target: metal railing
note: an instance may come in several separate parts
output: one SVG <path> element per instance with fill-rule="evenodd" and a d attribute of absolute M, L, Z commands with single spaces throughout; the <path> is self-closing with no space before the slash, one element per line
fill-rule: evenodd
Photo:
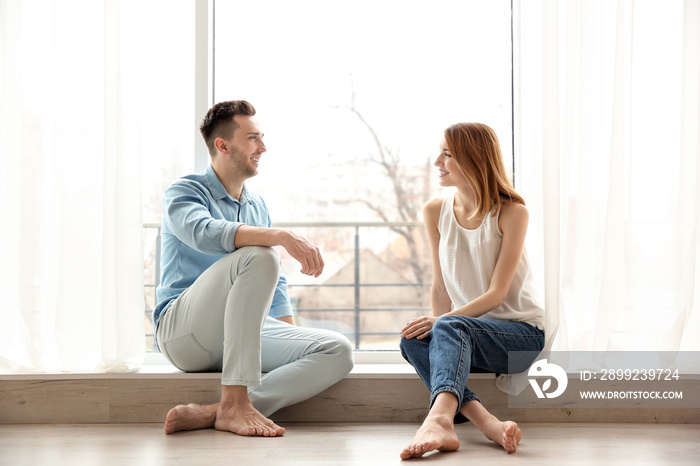
<path fill-rule="evenodd" d="M 367 307 L 362 305 L 361 289 L 398 287 L 421 288 L 426 289 L 430 284 L 417 282 L 387 283 L 362 283 L 361 278 L 361 238 L 360 229 L 365 228 L 422 228 L 422 223 L 418 222 L 296 222 L 292 223 L 278 223 L 272 226 L 293 229 L 306 228 L 354 228 L 352 243 L 352 259 L 354 280 L 350 283 L 288 283 L 289 290 L 307 288 L 353 288 L 353 304 L 348 307 L 331 306 L 322 308 L 310 308 L 294 306 L 295 314 L 300 317 L 322 313 L 345 313 L 349 312 L 353 314 L 353 328 L 350 332 L 340 331 L 353 341 L 356 350 L 363 349 L 361 344 L 363 337 L 395 337 L 398 343 L 398 328 L 375 331 L 368 331 L 363 329 L 361 318 L 365 313 L 385 312 L 390 313 L 404 312 L 425 313 L 429 312 L 431 308 L 419 306 L 395 306 Z M 144 237 L 150 238 L 151 246 L 147 251 L 144 263 L 146 268 L 153 268 L 152 273 L 146 273 L 146 277 L 153 276 L 152 281 L 147 280 L 144 286 L 146 297 L 146 336 L 151 352 L 153 336 L 152 329 L 149 324 L 156 301 L 156 287 L 160 280 L 160 242 L 161 228 L 160 224 L 144 224 Z"/>

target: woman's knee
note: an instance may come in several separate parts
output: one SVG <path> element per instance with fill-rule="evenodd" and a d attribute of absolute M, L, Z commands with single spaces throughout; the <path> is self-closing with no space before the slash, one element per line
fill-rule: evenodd
<path fill-rule="evenodd" d="M 431 332 L 433 334 L 437 334 L 446 331 L 454 331 L 460 324 L 460 320 L 454 316 L 442 316 L 434 322 Z"/>
<path fill-rule="evenodd" d="M 403 357 L 408 360 L 411 355 L 418 354 L 427 351 L 429 347 L 429 340 L 424 339 L 420 340 L 416 338 L 407 339 L 402 337 L 399 343 L 400 352 Z"/>
<path fill-rule="evenodd" d="M 399 343 L 399 347 L 402 354 L 412 351 L 410 350 L 414 347 L 415 339 L 407 339 L 403 337 L 402 336 Z"/>
<path fill-rule="evenodd" d="M 445 331 L 451 332 L 456 330 L 463 331 L 468 331 L 474 327 L 472 324 L 477 318 L 466 316 L 443 316 L 436 320 L 431 331 L 433 334 Z"/>

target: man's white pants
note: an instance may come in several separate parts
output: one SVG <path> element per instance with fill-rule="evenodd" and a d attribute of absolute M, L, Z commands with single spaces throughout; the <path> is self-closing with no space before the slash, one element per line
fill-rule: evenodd
<path fill-rule="evenodd" d="M 348 339 L 341 334 L 327 330 L 296 327 L 267 316 L 279 277 L 279 254 L 272 248 L 254 246 L 241 248 L 216 262 L 207 270 L 171 304 L 159 322 L 156 338 L 163 354 L 175 367 L 188 372 L 222 371 L 222 385 L 246 385 L 253 405 L 264 415 L 268 416 L 282 408 L 314 396 L 342 379 L 353 368 L 352 347 Z"/>

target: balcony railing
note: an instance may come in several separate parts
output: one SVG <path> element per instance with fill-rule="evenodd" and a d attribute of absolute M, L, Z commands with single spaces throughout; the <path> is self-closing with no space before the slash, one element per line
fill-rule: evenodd
<path fill-rule="evenodd" d="M 427 304 L 429 284 L 415 279 L 417 267 L 430 263 L 427 257 L 417 257 L 415 251 L 406 250 L 412 246 L 408 243 L 397 246 L 403 239 L 423 231 L 421 222 L 297 222 L 275 224 L 274 227 L 289 228 L 299 232 L 316 244 L 333 243 L 332 249 L 321 247 L 325 259 L 329 253 L 338 256 L 332 270 L 327 266 L 321 279 L 308 280 L 308 277 L 299 277 L 298 282 L 287 273 L 289 293 L 299 325 L 330 328 L 344 334 L 353 341 L 356 350 L 398 350 L 399 329 L 410 317 L 424 314 L 431 311 Z M 155 291 L 160 279 L 160 242 L 161 228 L 159 224 L 144 224 L 144 262 L 146 281 L 144 291 L 146 295 L 145 323 L 148 350 L 153 351 L 152 311 L 156 303 Z M 322 230 L 335 232 L 333 241 L 328 241 Z M 374 251 L 383 249 L 382 253 L 368 252 L 363 265 L 363 251 Z M 420 246 L 423 255 L 428 253 L 424 242 Z M 338 234 L 338 230 L 346 230 L 344 234 Z M 378 233 L 384 230 L 382 239 Z"/>

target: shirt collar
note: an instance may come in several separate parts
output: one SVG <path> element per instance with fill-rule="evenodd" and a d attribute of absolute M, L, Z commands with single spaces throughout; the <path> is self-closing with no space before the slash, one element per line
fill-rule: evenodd
<path fill-rule="evenodd" d="M 204 174 L 204 178 L 213 198 L 217 201 L 228 197 L 234 200 L 236 199 L 230 196 L 216 174 L 211 165 L 209 165 Z M 243 204 L 252 200 L 252 199 L 244 183 L 238 203 Z"/>
<path fill-rule="evenodd" d="M 242 188 L 240 199 L 240 203 L 243 204 L 252 201 L 252 197 L 250 196 L 246 186 L 245 183 Z"/>

